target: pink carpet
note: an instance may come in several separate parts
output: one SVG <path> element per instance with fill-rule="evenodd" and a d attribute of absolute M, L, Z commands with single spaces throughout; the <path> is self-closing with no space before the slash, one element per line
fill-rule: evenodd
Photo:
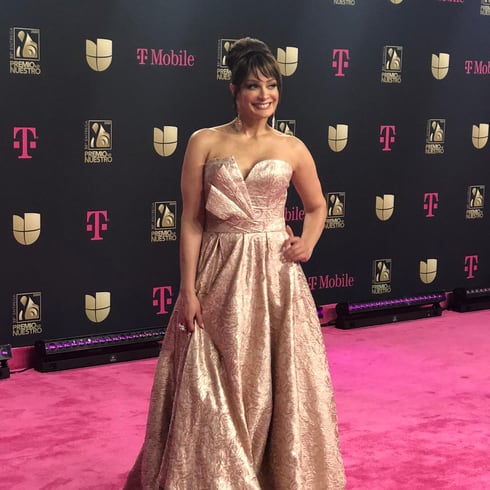
<path fill-rule="evenodd" d="M 337 401 L 341 442 L 348 480 L 348 490 L 439 490 L 490 490 L 490 311 L 464 313 L 444 312 L 442 317 L 344 331 L 329 327 L 323 329 Z M 0 465 L 1 487 L 10 490 L 103 490 L 120 489 L 142 441 L 149 393 L 156 359 L 42 374 L 30 369 L 0 381 Z"/>

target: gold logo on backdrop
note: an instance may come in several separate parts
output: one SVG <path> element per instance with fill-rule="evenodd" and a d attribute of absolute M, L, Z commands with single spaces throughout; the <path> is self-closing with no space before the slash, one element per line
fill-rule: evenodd
<path fill-rule="evenodd" d="M 484 217 L 485 185 L 472 185 L 468 187 L 467 202 L 466 219 L 480 219 Z"/>
<path fill-rule="evenodd" d="M 276 129 L 281 132 L 285 134 L 290 136 L 294 136 L 296 131 L 296 121 L 294 120 L 276 120 Z"/>
<path fill-rule="evenodd" d="M 15 36 L 15 59 L 17 60 L 40 61 L 40 29 L 20 28 L 14 28 Z"/>
<path fill-rule="evenodd" d="M 232 45 L 237 39 L 218 39 L 217 62 L 217 80 L 231 80 L 231 72 L 227 65 L 227 57 Z"/>
<path fill-rule="evenodd" d="M 91 321 L 95 323 L 99 323 L 106 319 L 110 313 L 111 303 L 111 292 L 96 292 L 94 296 L 86 294 L 85 297 L 85 311 L 87 318 Z"/>
<path fill-rule="evenodd" d="M 162 129 L 158 128 L 154 128 L 153 135 L 153 140 L 154 148 L 157 154 L 163 157 L 167 157 L 173 154 L 177 148 L 178 138 L 178 128 L 174 126 L 163 126 Z"/>
<path fill-rule="evenodd" d="M 89 123 L 89 150 L 112 150 L 112 121 L 108 120 L 90 120 Z"/>
<path fill-rule="evenodd" d="M 286 47 L 285 49 L 279 48 L 277 50 L 277 60 L 281 74 L 284 76 L 290 76 L 294 74 L 298 66 L 299 54 L 298 48 L 294 47 Z"/>
<path fill-rule="evenodd" d="M 373 261 L 372 284 L 372 294 L 380 294 L 387 293 L 391 292 L 392 263 L 392 259 L 377 259 Z"/>
<path fill-rule="evenodd" d="M 25 336 L 38 334 L 42 333 L 41 316 L 41 292 L 26 292 L 24 293 L 18 293 L 13 296 L 12 321 L 12 336 Z"/>
<path fill-rule="evenodd" d="M 153 243 L 158 242 L 177 241 L 176 224 L 177 206 L 175 201 L 161 201 L 152 203 L 152 221 L 151 242 Z"/>
<path fill-rule="evenodd" d="M 392 3 L 396 5 L 400 4 L 404 1 L 402 0 L 390 0 L 391 2 Z"/>
<path fill-rule="evenodd" d="M 478 125 L 472 125 L 472 143 L 476 149 L 483 149 L 486 145 L 488 141 L 489 135 L 489 123 L 481 123 Z"/>
<path fill-rule="evenodd" d="M 14 27 L 10 29 L 10 74 L 33 75 L 41 75 L 41 67 L 39 63 L 40 59 L 40 29 L 34 28 Z"/>
<path fill-rule="evenodd" d="M 448 53 L 438 53 L 440 55 L 432 54 L 431 63 L 431 68 L 432 74 L 436 80 L 440 80 L 444 79 L 447 75 L 449 70 L 449 66 L 450 56 Z"/>
<path fill-rule="evenodd" d="M 425 154 L 444 154 L 444 147 L 446 127 L 446 119 L 429 119 L 427 123 L 426 139 Z"/>
<path fill-rule="evenodd" d="M 328 126 L 328 143 L 331 150 L 335 152 L 340 152 L 344 150 L 347 145 L 348 141 L 348 132 L 349 126 L 345 124 L 338 124 L 335 126 Z"/>
<path fill-rule="evenodd" d="M 17 320 L 21 322 L 32 320 L 41 320 L 41 312 L 40 293 L 29 293 L 27 294 L 18 295 L 18 301 Z"/>
<path fill-rule="evenodd" d="M 375 206 L 376 214 L 377 218 L 382 221 L 388 221 L 392 216 L 394 211 L 394 207 L 395 195 L 391 194 L 385 194 L 382 196 L 376 196 L 376 202 Z"/>
<path fill-rule="evenodd" d="M 113 52 L 112 51 L 112 40 L 106 39 L 97 39 L 96 42 L 90 40 L 86 40 L 86 59 L 89 66 L 92 70 L 99 72 L 105 71 L 111 65 Z"/>
<path fill-rule="evenodd" d="M 489 16 L 490 14 L 490 0 L 481 0 L 480 14 L 482 15 Z"/>
<path fill-rule="evenodd" d="M 384 46 L 383 51 L 383 62 L 381 78 L 381 83 L 401 83 L 402 79 L 401 74 L 402 74 L 403 46 Z"/>
<path fill-rule="evenodd" d="M 89 120 L 85 122 L 85 154 L 84 159 L 85 163 L 111 163 L 113 159 L 112 154 L 113 133 L 112 132 L 112 120 Z"/>
<path fill-rule="evenodd" d="M 31 245 L 37 241 L 41 232 L 41 215 L 38 213 L 24 213 L 24 216 L 13 215 L 13 236 L 18 243 L 24 245 Z"/>
<path fill-rule="evenodd" d="M 345 219 L 346 192 L 330 192 L 326 194 L 327 210 L 327 217 L 325 227 L 327 229 L 344 228 L 345 224 L 344 217 Z"/>
<path fill-rule="evenodd" d="M 425 284 L 429 284 L 433 282 L 437 275 L 437 259 L 433 258 L 424 261 L 421 260 L 419 264 L 419 273 L 421 281 Z"/>

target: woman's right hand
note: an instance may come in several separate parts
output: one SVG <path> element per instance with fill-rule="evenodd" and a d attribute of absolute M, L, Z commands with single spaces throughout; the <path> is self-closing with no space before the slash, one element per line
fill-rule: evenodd
<path fill-rule="evenodd" d="M 184 325 L 188 332 L 194 332 L 196 323 L 200 328 L 204 328 L 201 305 L 197 296 L 194 292 L 190 293 L 181 293 L 182 299 L 182 309 L 180 321 L 180 324 Z"/>

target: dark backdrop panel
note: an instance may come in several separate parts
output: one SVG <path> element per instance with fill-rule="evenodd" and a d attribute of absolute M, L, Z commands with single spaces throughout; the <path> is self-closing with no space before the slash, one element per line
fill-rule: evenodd
<path fill-rule="evenodd" d="M 275 55 L 278 48 L 295 47 L 300 51 L 296 73 L 284 78 L 284 94 L 276 118 L 288 123 L 313 152 L 325 195 L 342 199 L 342 214 L 328 217 L 325 231 L 310 262 L 303 266 L 318 305 L 467 287 L 487 287 L 490 281 L 488 220 L 485 202 L 490 144 L 477 150 L 472 142 L 472 125 L 490 123 L 488 5 L 486 0 L 468 2 L 361 0 L 342 3 L 331 0 L 231 3 L 192 0 L 77 2 L 19 0 L 5 5 L 0 23 L 1 40 L 0 145 L 2 176 L 0 183 L 0 271 L 0 344 L 31 345 L 35 340 L 96 334 L 166 325 L 179 290 L 178 237 L 181 206 L 179 185 L 180 169 L 187 139 L 197 128 L 224 123 L 234 116 L 227 81 L 216 76 L 219 41 L 250 35 L 267 41 Z M 87 122 L 109 122 L 111 163 L 84 163 Z M 16 62 L 19 30 L 30 35 L 37 46 L 34 63 L 36 74 L 10 73 Z M 21 245 L 13 236 L 13 215 L 23 217 L 25 213 L 40 213 L 40 237 L 31 244 Z M 112 64 L 98 73 L 87 65 L 85 44 L 98 38 L 112 40 Z M 401 47 L 401 83 L 381 83 L 384 47 Z M 153 130 L 167 126 L 177 126 L 178 138 L 176 151 L 162 158 L 153 147 Z M 97 324 L 86 315 L 85 295 L 110 292 L 109 315 Z M 444 121 L 445 131 L 442 154 L 426 154 L 427 124 L 432 119 Z M 152 50 L 194 56 L 193 66 L 159 66 L 150 64 Z M 348 144 L 342 152 L 331 151 L 328 140 L 328 127 L 348 124 Z M 299 233 L 302 225 L 301 202 L 292 187 L 285 214 L 289 224 Z M 14 146 L 15 127 L 35 129 L 35 148 L 26 147 L 29 158 L 20 158 L 22 151 Z M 431 54 L 449 53 L 449 72 L 439 81 L 431 73 Z M 382 222 L 376 215 L 376 196 L 395 195 L 392 218 Z M 420 262 L 437 259 L 437 273 L 428 285 L 421 280 Z M 106 229 L 87 231 L 87 215 L 96 211 Z M 395 126 L 388 152 L 380 137 L 381 126 Z M 378 285 L 373 269 L 379 261 L 389 269 L 390 275 Z M 166 227 L 157 228 L 158 205 L 171 213 Z M 334 50 L 344 50 L 342 77 L 334 65 Z M 141 64 L 136 50 L 149 49 L 149 61 Z M 479 192 L 476 204 L 468 196 L 475 187 Z M 26 144 L 34 141 L 33 129 L 28 129 Z M 156 227 L 161 241 L 151 240 Z M 428 195 L 434 196 L 429 210 Z"/>

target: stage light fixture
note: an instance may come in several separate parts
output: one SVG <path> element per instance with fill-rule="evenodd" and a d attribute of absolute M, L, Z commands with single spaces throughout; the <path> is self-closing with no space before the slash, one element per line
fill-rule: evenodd
<path fill-rule="evenodd" d="M 5 379 L 10 377 L 10 372 L 7 361 L 12 358 L 11 345 L 7 344 L 5 345 L 0 345 L 0 379 Z"/>
<path fill-rule="evenodd" d="M 165 328 L 151 328 L 147 329 L 88 336 L 81 336 L 63 339 L 41 340 L 35 342 L 35 359 L 34 368 L 41 372 L 48 372 L 74 368 L 154 357 L 158 356 L 160 351 L 160 341 L 164 338 Z"/>
<path fill-rule="evenodd" d="M 481 288 L 472 288 L 474 289 L 458 288 L 454 289 L 451 296 L 449 304 L 449 309 L 462 313 L 490 308 L 490 287 L 483 287 Z"/>
<path fill-rule="evenodd" d="M 342 329 L 348 329 L 402 321 L 436 316 L 440 316 L 443 311 L 439 303 L 447 298 L 445 292 L 434 292 L 406 297 L 380 300 L 376 301 L 353 303 L 340 303 L 336 305 L 336 327 Z"/>

